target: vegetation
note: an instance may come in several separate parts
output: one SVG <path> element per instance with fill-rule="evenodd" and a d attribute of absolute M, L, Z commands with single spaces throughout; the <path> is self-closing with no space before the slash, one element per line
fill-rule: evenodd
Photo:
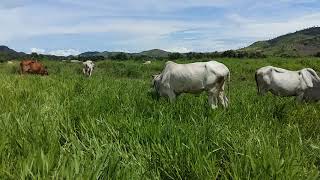
<path fill-rule="evenodd" d="M 312 56 L 316 55 L 320 50 L 320 27 L 313 27 L 285 35 L 266 41 L 262 41 L 254 43 L 248 47 L 241 49 L 249 52 L 252 51 L 259 51 L 269 56 L 276 56 L 291 57 L 308 56 Z"/>
<path fill-rule="evenodd" d="M 5 62 L 5 61 L 19 58 L 21 56 L 25 55 L 24 53 L 20 53 L 13 50 L 5 46 L 0 46 L 0 62 Z"/>
<path fill-rule="evenodd" d="M 81 65 L 72 63 L 49 61 L 43 63 L 48 66 L 50 75 L 44 77 L 32 75 L 21 76 L 16 73 L 18 64 L 0 63 L 0 179 L 7 179 L 161 179 L 319 179 L 320 165 L 320 105 L 313 103 L 298 103 L 292 98 L 282 98 L 269 95 L 262 97 L 257 96 L 254 79 L 254 72 L 259 66 L 272 65 L 292 69 L 299 69 L 303 67 L 310 67 L 320 72 L 320 58 L 293 59 L 279 58 L 268 58 L 264 59 L 221 59 L 231 70 L 230 96 L 231 106 L 226 110 L 220 108 L 214 111 L 207 107 L 207 96 L 202 93 L 199 97 L 187 94 L 180 96 L 175 104 L 171 104 L 165 99 L 155 100 L 147 93 L 150 87 L 151 75 L 161 72 L 165 61 L 154 62 L 149 65 L 143 65 L 139 62 L 131 61 L 99 61 L 91 79 L 81 75 Z"/>
<path fill-rule="evenodd" d="M 138 54 L 143 55 L 150 57 L 159 58 L 166 58 L 172 53 L 167 52 L 163 50 L 157 49 L 153 49 L 148 51 L 144 51 Z"/>
<path fill-rule="evenodd" d="M 83 61 L 89 59 L 96 61 L 109 59 L 110 60 L 117 60 L 121 61 L 128 60 L 140 61 L 153 60 L 164 60 L 169 59 L 174 60 L 187 58 L 188 60 L 203 58 L 261 58 L 277 56 L 280 57 L 298 57 L 311 56 L 320 57 L 320 27 L 313 27 L 288 34 L 266 41 L 262 41 L 256 42 L 249 46 L 238 50 L 229 50 L 221 52 L 208 52 L 204 53 L 194 52 L 183 53 L 173 52 L 169 52 L 158 49 L 154 49 L 137 53 L 113 52 L 104 51 L 102 52 L 95 51 L 91 52 L 85 52 L 77 56 L 68 56 L 68 57 L 48 55 L 36 54 L 37 53 L 28 54 L 17 52 L 5 46 L 0 46 L 0 62 L 3 62 L 7 60 L 19 59 L 34 58 L 45 60 L 78 60 Z"/>
<path fill-rule="evenodd" d="M 192 59 L 215 58 L 227 57 L 230 58 L 264 58 L 267 56 L 259 51 L 230 50 L 229 50 L 222 52 L 205 52 L 207 53 L 195 52 L 182 53 L 174 52 L 168 52 L 158 49 L 152 49 L 154 50 L 145 51 L 138 53 L 111 52 L 109 52 L 105 51 L 100 53 L 98 52 L 86 52 L 79 55 L 79 57 L 72 57 L 72 59 L 94 58 L 98 56 L 100 57 L 104 57 L 105 59 L 118 60 L 122 61 L 125 60 L 146 61 L 147 60 L 164 60 L 168 59 L 172 60 L 183 59 L 185 58 L 190 60 Z"/>

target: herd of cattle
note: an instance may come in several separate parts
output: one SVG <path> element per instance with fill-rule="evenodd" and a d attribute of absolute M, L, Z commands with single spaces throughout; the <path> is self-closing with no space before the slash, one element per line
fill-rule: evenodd
<path fill-rule="evenodd" d="M 24 60 L 20 62 L 20 74 L 24 74 L 28 73 L 29 74 L 33 74 L 48 75 L 47 67 L 45 66 L 41 63 L 36 60 Z M 91 76 L 95 65 L 94 65 L 93 61 L 89 60 L 83 62 L 83 74 L 84 74 L 90 77 Z"/>
<path fill-rule="evenodd" d="M 204 91 L 208 92 L 208 102 L 211 108 L 213 109 L 217 108 L 219 102 L 224 108 L 228 107 L 229 100 L 225 94 L 226 81 L 230 83 L 230 71 L 225 65 L 216 61 L 190 63 L 188 64 L 180 64 L 170 61 L 166 62 L 166 63 L 162 73 L 153 76 L 152 85 L 154 93 L 159 96 L 168 97 L 172 103 L 175 101 L 176 97 L 183 93 L 200 93 Z M 258 94 L 263 95 L 270 91 L 273 94 L 279 96 L 296 96 L 298 101 L 316 101 L 320 100 L 320 78 L 314 70 L 310 68 L 305 68 L 298 71 L 292 71 L 280 68 L 270 66 L 266 66 L 257 70 L 255 74 L 255 78 L 258 91 Z M 30 73 L 35 74 L 48 75 L 47 68 L 39 62 L 32 60 L 25 60 L 20 63 L 20 70 L 21 74 Z M 83 62 L 83 73 L 88 76 L 91 76 L 95 65 L 92 61 L 88 60 L 88 61 Z M 143 64 L 149 64 L 152 62 L 146 62 Z"/>

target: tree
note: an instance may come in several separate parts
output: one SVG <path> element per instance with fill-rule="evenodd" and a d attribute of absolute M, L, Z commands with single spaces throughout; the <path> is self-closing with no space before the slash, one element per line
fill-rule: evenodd
<path fill-rule="evenodd" d="M 110 57 L 112 60 L 128 60 L 128 57 L 126 53 L 121 52 L 117 54 Z"/>
<path fill-rule="evenodd" d="M 34 59 L 35 59 L 39 58 L 39 56 L 36 52 L 32 52 L 31 54 L 31 58 Z"/>
<path fill-rule="evenodd" d="M 222 54 L 222 57 L 230 57 L 228 58 L 236 57 L 236 52 L 233 50 L 226 50 L 228 51 L 224 51 Z"/>
<path fill-rule="evenodd" d="M 169 59 L 171 60 L 175 60 L 183 57 L 182 54 L 178 53 L 173 53 L 169 54 Z"/>

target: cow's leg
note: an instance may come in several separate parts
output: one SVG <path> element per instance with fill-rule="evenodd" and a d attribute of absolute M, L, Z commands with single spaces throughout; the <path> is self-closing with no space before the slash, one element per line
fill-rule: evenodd
<path fill-rule="evenodd" d="M 296 99 L 298 102 L 302 102 L 304 99 L 304 93 L 303 92 L 299 92 L 296 98 Z"/>
<path fill-rule="evenodd" d="M 83 68 L 83 74 L 86 75 L 86 70 L 87 69 Z"/>
<path fill-rule="evenodd" d="M 208 102 L 209 106 L 213 109 L 216 109 L 218 106 L 217 101 L 218 103 L 218 98 L 219 94 L 218 90 L 215 86 L 214 88 L 208 91 Z"/>
<path fill-rule="evenodd" d="M 171 103 L 175 102 L 176 100 L 176 95 L 172 90 L 168 90 L 167 93 L 168 96 Z"/>
<path fill-rule="evenodd" d="M 91 77 L 92 73 L 92 69 L 89 69 L 89 77 Z"/>
<path fill-rule="evenodd" d="M 218 95 L 220 103 L 221 103 L 224 108 L 227 108 L 228 104 L 228 100 L 226 96 L 225 97 L 224 88 L 225 84 L 224 81 L 220 89 L 219 90 L 219 95 Z"/>
<path fill-rule="evenodd" d="M 175 102 L 177 97 L 177 96 L 171 89 L 167 89 L 164 91 L 164 95 L 168 96 L 169 99 L 171 103 Z"/>
<path fill-rule="evenodd" d="M 209 92 L 208 97 L 208 101 L 209 105 L 212 109 L 216 109 L 218 107 L 217 102 L 217 96 L 213 93 Z"/>
<path fill-rule="evenodd" d="M 227 98 L 224 93 L 224 91 L 220 91 L 219 94 L 219 100 L 223 107 L 226 108 L 228 107 L 228 102 Z"/>

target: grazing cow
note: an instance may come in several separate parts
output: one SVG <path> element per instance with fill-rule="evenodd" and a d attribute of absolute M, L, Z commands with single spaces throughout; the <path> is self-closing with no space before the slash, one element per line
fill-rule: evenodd
<path fill-rule="evenodd" d="M 225 81 L 229 78 L 230 82 L 230 73 L 228 68 L 223 64 L 215 61 L 203 62 L 199 62 L 187 64 L 178 64 L 169 60 L 166 64 L 164 69 L 161 74 L 153 76 L 153 82 L 152 80 L 153 87 L 158 96 L 164 96 L 169 97 L 170 101 L 173 102 L 175 101 L 176 97 L 182 93 L 194 93 L 192 94 L 200 93 L 204 91 L 208 92 L 208 102 L 212 109 L 218 108 L 218 100 L 224 107 L 228 107 L 228 100 L 224 93 Z"/>
<path fill-rule="evenodd" d="M 92 75 L 92 71 L 93 71 L 95 65 L 94 64 L 91 60 L 86 60 L 88 61 L 83 62 L 84 67 L 83 68 L 83 73 L 88 76 L 90 77 Z"/>
<path fill-rule="evenodd" d="M 32 60 L 24 60 L 20 62 L 20 73 L 23 74 L 27 73 L 32 74 L 48 75 L 48 73 L 47 68 L 43 66 L 44 65 L 36 61 Z"/>
<path fill-rule="evenodd" d="M 77 60 L 70 60 L 71 63 L 81 63 L 81 61 Z"/>
<path fill-rule="evenodd" d="M 145 61 L 143 64 L 145 65 L 150 64 L 151 64 L 151 61 Z"/>
<path fill-rule="evenodd" d="M 311 95 L 315 92 L 316 89 L 313 89 L 316 85 L 320 83 L 320 78 L 314 70 L 310 68 L 305 68 L 298 71 L 291 71 L 284 69 L 270 66 L 266 66 L 261 68 L 256 71 L 255 76 L 256 83 L 259 96 L 260 95 L 264 95 L 269 91 L 273 94 L 279 96 L 296 96 L 298 101 L 306 100 L 310 100 Z"/>

